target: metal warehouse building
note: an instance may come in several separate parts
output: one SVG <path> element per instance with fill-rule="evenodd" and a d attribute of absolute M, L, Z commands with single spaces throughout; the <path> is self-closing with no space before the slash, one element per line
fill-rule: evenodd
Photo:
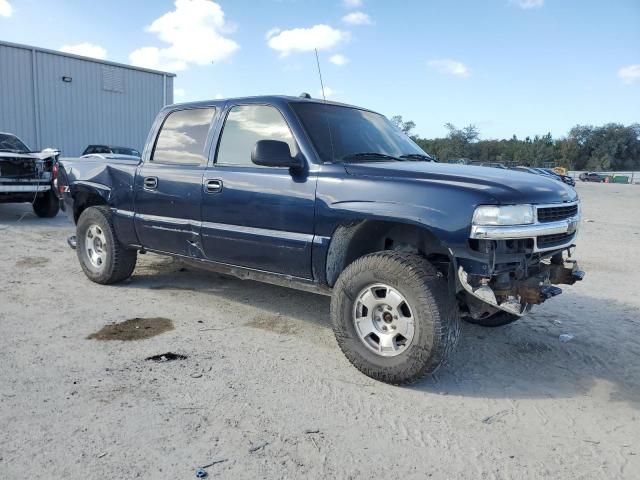
<path fill-rule="evenodd" d="M 48 147 L 60 149 L 63 156 L 79 156 L 88 144 L 107 144 L 132 147 L 142 151 L 148 132 L 157 113 L 164 105 L 173 103 L 173 74 L 145 69 L 44 49 L 0 41 L 0 132 L 14 133 L 35 151 Z"/>

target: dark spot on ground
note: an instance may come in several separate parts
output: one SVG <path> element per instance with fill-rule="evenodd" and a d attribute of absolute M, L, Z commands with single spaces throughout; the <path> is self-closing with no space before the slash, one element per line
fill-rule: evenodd
<path fill-rule="evenodd" d="M 51 261 L 45 257 L 23 257 L 17 261 L 16 260 L 15 266 L 18 268 L 36 268 L 41 267 L 45 265 Z"/>
<path fill-rule="evenodd" d="M 297 323 L 279 315 L 258 315 L 245 325 L 252 327 L 274 332 L 280 334 L 290 335 L 298 333 Z"/>
<path fill-rule="evenodd" d="M 88 336 L 87 339 L 104 340 L 118 340 L 127 341 L 147 339 L 174 329 L 173 323 L 170 319 L 159 317 L 152 318 L 133 318 L 120 323 L 110 324 L 105 326 L 100 330 Z"/>
<path fill-rule="evenodd" d="M 171 361 L 179 360 L 183 360 L 188 358 L 186 355 L 173 353 L 174 352 L 168 352 L 162 354 L 154 355 L 146 358 L 144 360 L 157 362 L 161 363 Z"/>

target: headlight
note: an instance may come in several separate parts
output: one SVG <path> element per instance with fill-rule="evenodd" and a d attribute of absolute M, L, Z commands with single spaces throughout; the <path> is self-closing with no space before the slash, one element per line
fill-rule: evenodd
<path fill-rule="evenodd" d="M 473 225 L 515 225 L 530 224 L 534 223 L 534 210 L 532 205 L 513 205 L 503 206 L 488 205 L 476 207 L 473 217 Z"/>

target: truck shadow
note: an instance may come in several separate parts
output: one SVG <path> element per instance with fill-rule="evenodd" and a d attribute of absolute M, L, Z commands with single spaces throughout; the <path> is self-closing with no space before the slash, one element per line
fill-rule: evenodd
<path fill-rule="evenodd" d="M 572 292 L 534 310 L 532 314 L 510 325 L 499 328 L 486 328 L 464 323 L 459 348 L 448 364 L 434 375 L 433 379 L 423 382 L 414 388 L 422 391 L 445 392 L 452 395 L 510 398 L 571 397 L 589 393 L 601 397 L 603 401 L 625 401 L 640 409 L 640 308 L 613 300 L 600 300 Z M 563 333 L 574 336 L 565 343 L 559 339 Z"/>
<path fill-rule="evenodd" d="M 537 309 L 527 317 L 502 328 L 484 328 L 463 322 L 460 343 L 451 360 L 432 377 L 408 388 L 419 391 L 439 393 L 445 392 L 450 395 L 508 398 L 572 397 L 588 393 L 598 385 L 597 395 L 604 395 L 603 401 L 626 401 L 640 408 L 640 308 L 612 300 L 603 301 L 571 292 Z M 248 305 L 265 312 L 259 328 L 269 329 L 267 324 L 282 316 L 290 319 L 288 326 L 274 325 L 273 331 L 295 335 L 304 335 L 304 324 L 297 329 L 291 325 L 302 321 L 318 328 L 329 330 L 329 298 L 313 294 L 181 267 L 180 263 L 167 259 L 138 269 L 127 287 L 161 290 L 189 290 L 211 295 L 212 303 L 221 300 Z M 559 338 L 562 333 L 574 336 L 564 344 Z M 335 355 L 340 354 L 336 346 Z"/>
<path fill-rule="evenodd" d="M 320 328 L 330 328 L 329 315 L 330 297 L 248 280 L 243 280 L 230 276 L 197 269 L 173 258 L 150 255 L 141 256 L 133 276 L 130 280 L 121 285 L 127 288 L 136 288 L 174 292 L 191 292 L 197 295 L 204 294 L 212 303 L 211 308 L 215 308 L 215 303 L 221 300 L 227 302 L 244 304 L 265 312 L 264 318 L 277 316 L 286 317 L 294 321 L 300 320 Z"/>

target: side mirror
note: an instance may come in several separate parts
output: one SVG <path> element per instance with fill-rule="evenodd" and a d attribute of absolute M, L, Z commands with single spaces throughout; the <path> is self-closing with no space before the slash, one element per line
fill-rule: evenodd
<path fill-rule="evenodd" d="M 255 145 L 251 154 L 251 159 L 254 164 L 263 166 L 299 169 L 303 167 L 303 162 L 298 158 L 292 157 L 289 146 L 286 142 L 274 140 L 259 140 Z"/>

